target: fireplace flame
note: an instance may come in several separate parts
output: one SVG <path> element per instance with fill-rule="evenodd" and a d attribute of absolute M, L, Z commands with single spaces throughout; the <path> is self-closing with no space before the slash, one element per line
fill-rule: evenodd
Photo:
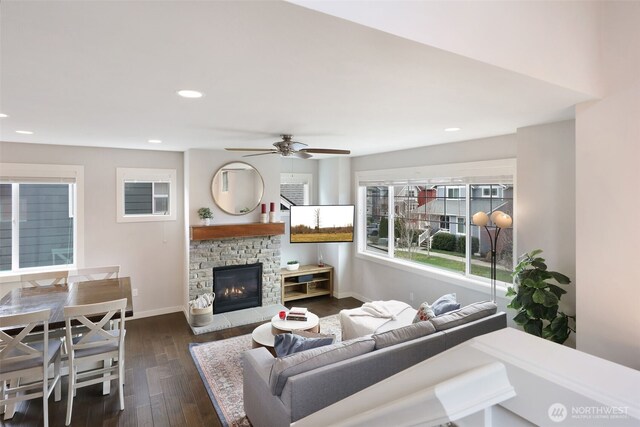
<path fill-rule="evenodd" d="M 245 287 L 243 286 L 233 286 L 229 288 L 226 288 L 224 292 L 224 296 L 229 298 L 240 297 L 244 296 L 245 292 Z"/>

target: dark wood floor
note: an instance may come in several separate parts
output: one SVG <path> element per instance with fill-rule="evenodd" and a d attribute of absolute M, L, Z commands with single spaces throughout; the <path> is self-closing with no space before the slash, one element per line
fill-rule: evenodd
<path fill-rule="evenodd" d="M 125 411 L 119 411 L 117 393 L 114 380 L 111 395 L 101 396 L 101 384 L 87 387 L 78 391 L 75 399 L 71 426 L 103 426 L 217 426 L 221 425 L 188 350 L 188 343 L 215 341 L 250 333 L 258 324 L 248 325 L 202 335 L 194 336 L 182 312 L 130 321 L 126 322 L 126 358 Z M 304 306 L 321 317 L 338 313 L 342 309 L 360 306 L 361 302 L 352 298 L 337 299 L 328 297 L 317 297 L 286 305 Z M 21 402 L 13 419 L 0 422 L 1 426 L 31 426 L 42 425 L 42 399 Z M 65 426 L 67 381 L 65 376 L 62 383 L 63 399 L 54 403 L 52 395 L 49 401 L 49 416 L 50 426 Z"/>

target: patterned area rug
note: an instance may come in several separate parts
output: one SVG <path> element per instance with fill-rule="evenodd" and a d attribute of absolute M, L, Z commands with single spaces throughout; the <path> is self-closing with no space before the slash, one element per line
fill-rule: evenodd
<path fill-rule="evenodd" d="M 244 412 L 243 401 L 241 353 L 251 348 L 251 335 L 248 334 L 223 340 L 206 343 L 190 343 L 190 351 L 196 365 L 210 397 L 223 426 L 235 427 L 240 426 L 251 426 Z M 341 337 L 341 330 L 338 315 L 333 315 L 319 319 L 321 333 L 334 334 L 338 342 Z"/>

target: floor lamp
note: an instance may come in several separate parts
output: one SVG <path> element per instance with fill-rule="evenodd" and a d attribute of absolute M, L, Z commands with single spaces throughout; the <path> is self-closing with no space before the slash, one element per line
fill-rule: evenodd
<path fill-rule="evenodd" d="M 512 223 L 512 217 L 501 211 L 494 211 L 490 217 L 484 211 L 479 211 L 472 216 L 472 223 L 480 227 L 484 227 L 487 232 L 491 246 L 491 297 L 493 302 L 496 303 L 496 265 L 497 261 L 496 256 L 497 245 L 498 239 L 501 229 L 511 227 Z M 493 237 L 492 236 L 487 225 L 491 219 L 496 229 L 496 231 Z"/>

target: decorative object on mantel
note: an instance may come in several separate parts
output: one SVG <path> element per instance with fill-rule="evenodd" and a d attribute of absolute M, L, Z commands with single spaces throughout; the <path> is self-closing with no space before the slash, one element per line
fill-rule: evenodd
<path fill-rule="evenodd" d="M 270 202 L 269 223 L 275 223 L 276 221 L 275 203 L 274 202 Z"/>
<path fill-rule="evenodd" d="M 262 223 L 266 223 L 268 222 L 268 218 L 266 208 L 266 203 L 262 203 L 261 207 L 261 211 L 260 222 Z"/>
<path fill-rule="evenodd" d="M 205 240 L 247 237 L 282 235 L 285 233 L 284 223 L 250 223 L 232 224 L 208 226 L 192 226 L 190 229 L 190 240 Z"/>
<path fill-rule="evenodd" d="M 298 270 L 300 266 L 299 262 L 297 260 L 287 261 L 287 267 L 286 265 L 287 270 L 292 271 Z"/>
<path fill-rule="evenodd" d="M 484 227 L 488 235 L 491 246 L 491 300 L 496 303 L 496 261 L 496 254 L 498 239 L 501 229 L 506 228 L 510 228 L 512 224 L 512 217 L 502 211 L 496 210 L 491 215 L 491 220 L 493 223 L 496 230 L 493 236 L 489 230 L 488 225 L 490 217 L 484 211 L 479 211 L 472 216 L 472 223 L 480 227 Z"/>
<path fill-rule="evenodd" d="M 197 211 L 202 224 L 202 225 L 207 226 L 209 226 L 213 217 L 213 215 L 209 207 L 202 207 Z"/>
<path fill-rule="evenodd" d="M 548 270 L 544 259 L 537 256 L 543 251 L 538 249 L 522 255 L 512 275 L 516 278 L 516 286 L 508 288 L 506 296 L 514 296 L 508 307 L 519 311 L 513 319 L 516 323 L 524 328 L 525 332 L 562 344 L 569 336 L 572 330 L 575 334 L 575 327 L 570 327 L 569 318 L 575 323 L 575 316 L 568 315 L 558 310 L 561 296 L 567 291 L 547 281 L 554 280 L 559 284 L 564 285 L 570 284 L 571 280 L 566 276 L 560 273 Z"/>

